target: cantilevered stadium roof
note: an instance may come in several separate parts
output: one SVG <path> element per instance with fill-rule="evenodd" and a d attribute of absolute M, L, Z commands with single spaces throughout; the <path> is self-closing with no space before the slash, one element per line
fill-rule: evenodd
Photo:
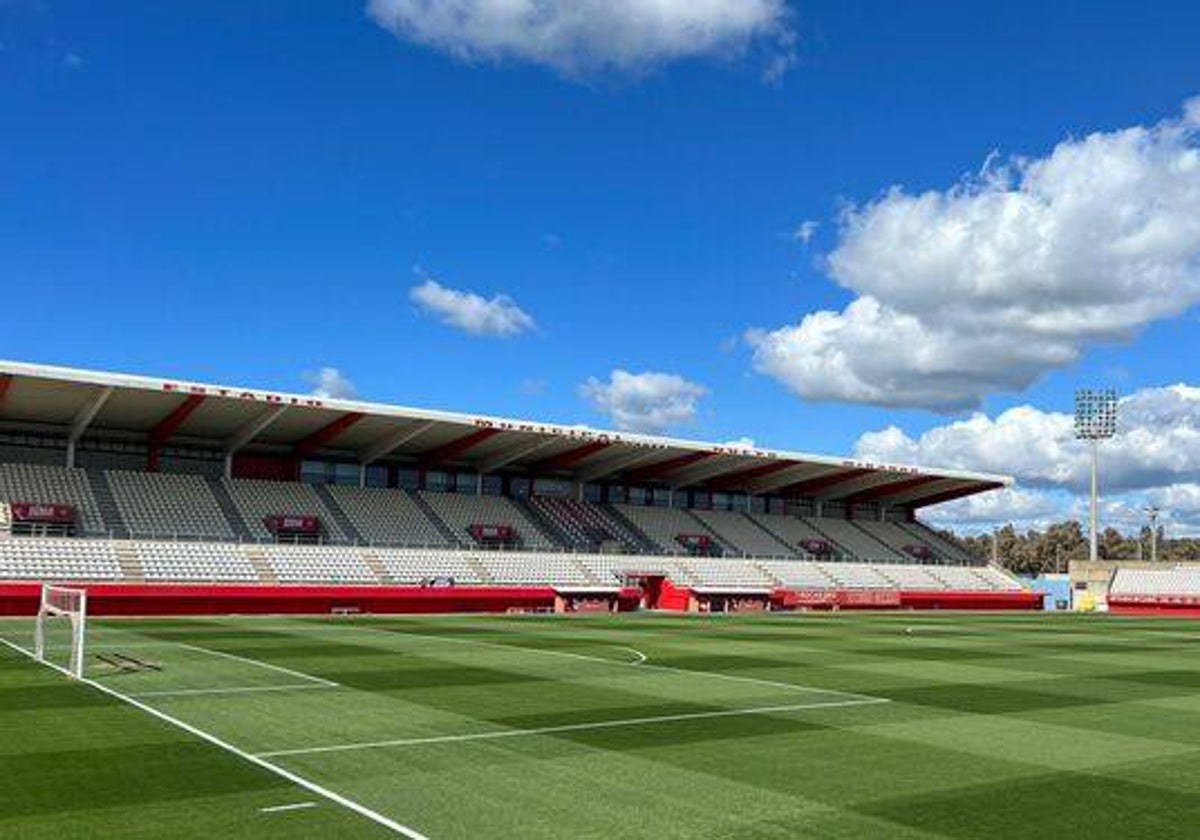
<path fill-rule="evenodd" d="M 338 457 L 368 464 L 387 458 L 405 460 L 426 466 L 459 465 L 484 473 L 508 470 L 539 476 L 558 476 L 580 482 L 609 481 L 816 498 L 854 503 L 867 501 L 921 507 L 1009 485 L 1011 477 L 970 472 L 873 463 L 855 459 L 736 445 L 712 443 L 485 416 L 67 368 L 0 360 L 0 431 L 22 431 L 60 436 L 73 444 L 85 434 L 142 441 L 152 450 L 168 445 L 215 447 L 230 455 L 239 451 L 284 452 L 299 457 Z"/>

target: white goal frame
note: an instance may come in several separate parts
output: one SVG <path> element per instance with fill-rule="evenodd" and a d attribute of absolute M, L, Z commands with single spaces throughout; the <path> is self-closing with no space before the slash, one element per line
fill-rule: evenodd
<path fill-rule="evenodd" d="M 84 674 L 87 608 L 87 590 L 74 588 L 43 584 L 40 603 L 35 626 L 35 657 L 39 662 L 46 663 L 46 623 L 49 619 L 65 617 L 71 622 L 71 647 L 68 673 L 77 679 L 82 679 Z"/>

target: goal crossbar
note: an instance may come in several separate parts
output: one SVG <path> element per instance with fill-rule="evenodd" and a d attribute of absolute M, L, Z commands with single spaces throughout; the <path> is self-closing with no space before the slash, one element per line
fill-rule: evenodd
<path fill-rule="evenodd" d="M 71 626 L 71 640 L 70 657 L 68 669 L 71 675 L 78 679 L 83 677 L 85 653 L 87 605 L 87 590 L 43 584 L 35 628 L 35 655 L 38 661 L 46 662 L 46 626 L 48 621 L 55 618 L 67 618 Z"/>

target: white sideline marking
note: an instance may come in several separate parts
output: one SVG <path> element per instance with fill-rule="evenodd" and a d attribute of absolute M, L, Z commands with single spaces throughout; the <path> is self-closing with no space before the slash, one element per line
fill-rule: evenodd
<path fill-rule="evenodd" d="M 244 751 L 214 735 L 176 718 L 136 699 L 88 678 L 83 678 L 78 681 L 203 740 L 360 815 L 394 832 L 413 840 L 430 840 L 426 836 L 354 801 L 273 763 Z M 4 638 L 0 638 L 1 643 L 37 662 L 36 656 L 30 651 Z M 65 676 L 71 676 L 67 670 L 52 662 L 40 662 Z"/>
<path fill-rule="evenodd" d="M 635 648 L 623 646 L 619 646 L 619 649 L 626 650 L 634 653 L 637 659 L 629 664 L 638 665 L 646 662 L 648 658 L 644 653 Z"/>
<path fill-rule="evenodd" d="M 311 808 L 316 807 L 317 803 L 310 801 L 301 802 L 275 806 L 260 808 L 260 813 L 278 813 Z"/>
<path fill-rule="evenodd" d="M 502 730 L 487 732 L 356 743 L 272 751 L 256 754 L 263 758 L 282 757 L 392 747 L 401 747 L 456 742 L 476 741 L 644 725 L 660 723 L 776 713 L 886 703 L 891 701 L 884 698 L 850 700 L 722 710 L 613 720 L 525 729 Z"/>
<path fill-rule="evenodd" d="M 132 693 L 128 696 L 140 698 L 207 695 L 242 694 L 248 693 L 308 690 L 324 690 L 336 687 L 327 685 L 310 683 L 283 685 L 235 687 L 161 690 Z"/>
<path fill-rule="evenodd" d="M 768 680 L 757 678 L 652 664 L 642 660 L 638 662 L 624 662 L 608 658 L 575 653 L 472 639 L 465 639 L 429 634 L 395 631 L 354 624 L 355 629 L 395 636 L 437 640 L 448 643 L 498 648 L 506 650 L 571 658 L 620 666 L 636 665 L 640 670 L 652 670 L 756 684 L 789 690 L 811 693 L 821 693 L 877 702 L 887 700 L 880 697 L 841 690 Z"/>
<path fill-rule="evenodd" d="M 179 647 L 211 655 L 245 663 L 293 676 L 329 687 L 340 687 L 337 683 L 295 670 L 249 658 L 217 650 L 180 642 L 175 642 Z"/>

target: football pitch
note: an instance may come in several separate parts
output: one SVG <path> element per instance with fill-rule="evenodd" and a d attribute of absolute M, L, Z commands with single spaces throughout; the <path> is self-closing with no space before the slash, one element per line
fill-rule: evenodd
<path fill-rule="evenodd" d="M 1098 616 L 844 613 L 728 616 L 220 618 L 90 621 L 87 683 L 76 682 L 30 659 L 32 622 L 0 622 L 0 837 L 544 837 L 990 837 L 1003 836 L 1194 837 L 1200 820 L 1200 623 Z"/>

